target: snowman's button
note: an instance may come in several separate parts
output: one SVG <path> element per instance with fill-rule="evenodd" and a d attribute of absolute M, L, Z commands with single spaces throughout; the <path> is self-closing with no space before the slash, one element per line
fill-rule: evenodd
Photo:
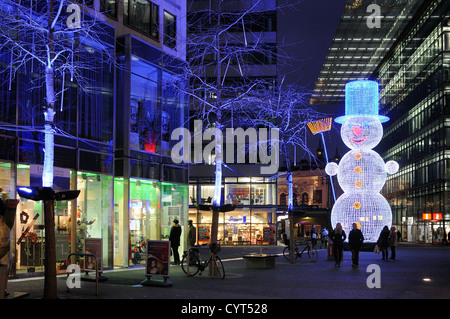
<path fill-rule="evenodd" d="M 360 160 L 362 158 L 362 154 L 360 153 L 356 153 L 354 156 L 354 157 L 356 160 Z"/>
<path fill-rule="evenodd" d="M 361 203 L 359 202 L 355 202 L 353 205 L 354 208 L 356 209 L 360 209 L 361 207 Z"/>
<path fill-rule="evenodd" d="M 363 184 L 361 181 L 356 181 L 355 183 L 355 187 L 360 188 L 364 185 Z"/>
<path fill-rule="evenodd" d="M 356 166 L 354 169 L 354 173 L 358 174 L 362 172 L 362 168 L 360 166 Z"/>

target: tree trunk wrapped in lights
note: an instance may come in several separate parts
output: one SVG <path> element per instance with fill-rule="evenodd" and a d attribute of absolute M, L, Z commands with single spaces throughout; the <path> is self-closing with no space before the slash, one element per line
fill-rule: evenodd
<path fill-rule="evenodd" d="M 56 131 L 71 135 L 58 128 L 56 123 L 57 115 L 55 106 L 58 98 L 61 99 L 61 111 L 64 93 L 68 88 L 64 86 L 64 77 L 69 74 L 71 79 L 79 90 L 84 90 L 90 80 L 87 73 L 101 69 L 105 62 L 115 66 L 112 41 L 107 33 L 102 31 L 98 26 L 102 15 L 89 8 L 82 0 L 75 3 L 64 0 L 37 0 L 27 1 L 1 0 L 0 5 L 0 52 L 10 54 L 10 67 L 0 71 L 7 74 L 10 82 L 9 88 L 18 73 L 29 79 L 26 89 L 30 91 L 45 89 L 45 100 L 39 106 L 44 115 L 42 119 L 32 119 L 33 123 L 43 123 L 43 128 L 38 125 L 23 127 L 17 129 L 44 133 L 44 153 L 42 183 L 43 188 L 53 189 L 54 149 L 54 136 Z M 56 298 L 56 271 L 54 231 L 54 199 L 44 200 L 46 239 L 45 280 L 44 298 Z M 87 57 L 95 50 L 100 59 L 95 60 Z M 34 116 L 34 109 L 25 115 Z"/>

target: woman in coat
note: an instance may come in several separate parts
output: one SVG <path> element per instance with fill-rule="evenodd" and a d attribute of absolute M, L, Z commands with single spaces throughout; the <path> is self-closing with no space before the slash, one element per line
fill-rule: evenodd
<path fill-rule="evenodd" d="M 389 236 L 390 232 L 388 226 L 384 226 L 382 231 L 381 232 L 377 241 L 377 244 L 379 248 L 382 253 L 382 259 L 387 261 L 388 259 Z"/>
<path fill-rule="evenodd" d="M 389 245 L 391 249 L 391 256 L 389 259 L 395 260 L 396 255 L 396 251 L 395 251 L 397 244 L 397 238 L 398 238 L 395 227 L 391 227 L 389 238 Z"/>
<path fill-rule="evenodd" d="M 335 229 L 331 232 L 330 237 L 333 243 L 333 253 L 335 261 L 335 266 L 339 267 L 343 257 L 343 244 L 346 238 L 346 236 L 345 232 L 342 228 L 341 224 L 337 223 Z"/>

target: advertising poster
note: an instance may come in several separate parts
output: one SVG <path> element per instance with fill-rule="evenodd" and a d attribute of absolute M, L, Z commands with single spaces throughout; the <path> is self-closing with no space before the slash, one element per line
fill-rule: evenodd
<path fill-rule="evenodd" d="M 85 253 L 88 254 L 93 254 L 97 257 L 98 263 L 98 269 L 100 273 L 102 270 L 102 239 L 100 238 L 85 238 Z M 85 259 L 85 270 L 88 271 L 90 270 L 95 271 L 95 259 L 91 256 L 86 256 Z"/>
<path fill-rule="evenodd" d="M 70 253 L 70 251 L 69 234 L 55 234 L 55 243 L 56 257 L 56 261 L 60 262 L 62 261 L 66 261 L 68 256 Z"/>
<path fill-rule="evenodd" d="M 275 227 L 264 227 L 263 230 L 263 240 L 264 242 L 269 244 L 270 245 L 275 244 Z"/>
<path fill-rule="evenodd" d="M 161 241 L 147 240 L 147 245 L 146 268 L 146 276 L 152 276 L 169 277 L 170 263 L 170 241 Z"/>

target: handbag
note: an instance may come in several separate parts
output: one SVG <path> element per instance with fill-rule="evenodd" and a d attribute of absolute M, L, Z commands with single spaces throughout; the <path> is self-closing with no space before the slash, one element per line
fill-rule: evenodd
<path fill-rule="evenodd" d="M 380 246 L 376 245 L 374 251 L 375 254 L 379 254 L 380 252 L 379 247 Z"/>

